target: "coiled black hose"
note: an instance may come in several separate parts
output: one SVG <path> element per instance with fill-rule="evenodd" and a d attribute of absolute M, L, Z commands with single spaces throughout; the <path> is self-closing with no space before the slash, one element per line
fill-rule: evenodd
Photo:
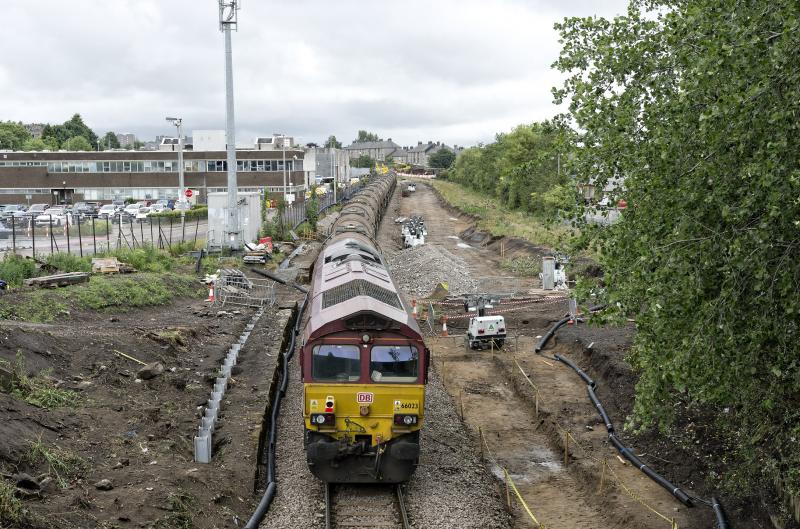
<path fill-rule="evenodd" d="M 552 358 L 563 363 L 575 371 L 587 385 L 587 390 L 589 398 L 597 410 L 606 427 L 609 440 L 620 453 L 624 457 L 646 475 L 669 492 L 686 506 L 693 507 L 695 502 L 685 491 L 676 486 L 642 462 L 631 450 L 622 443 L 616 435 L 614 426 L 595 392 L 596 384 L 586 373 L 570 360 L 556 353 Z M 535 353 L 539 354 L 558 329 L 572 319 L 568 314 L 552 326 L 542 338 L 534 349 Z M 727 529 L 728 525 L 721 505 L 715 497 L 710 502 L 703 500 L 697 500 L 711 506 L 715 514 L 718 529 Z M 590 312 L 600 311 L 606 306 L 602 305 L 590 308 Z"/>

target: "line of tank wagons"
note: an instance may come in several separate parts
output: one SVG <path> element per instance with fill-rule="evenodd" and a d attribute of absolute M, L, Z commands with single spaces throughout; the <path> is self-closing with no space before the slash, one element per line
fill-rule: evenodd
<path fill-rule="evenodd" d="M 312 473 L 326 483 L 400 483 L 409 480 L 418 463 L 420 448 L 419 432 L 423 424 L 429 353 L 409 304 L 399 295 L 375 239 L 381 218 L 396 187 L 396 176 L 391 173 L 372 177 L 364 189 L 343 207 L 315 264 L 312 279 L 309 318 L 303 333 L 300 360 L 303 388 L 306 460 Z"/>

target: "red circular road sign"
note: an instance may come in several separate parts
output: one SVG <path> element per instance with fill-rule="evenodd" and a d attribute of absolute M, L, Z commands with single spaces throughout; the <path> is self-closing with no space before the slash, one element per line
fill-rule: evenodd
<path fill-rule="evenodd" d="M 187 198 L 191 198 L 193 194 L 193 193 L 192 189 L 186 189 L 184 193 Z"/>

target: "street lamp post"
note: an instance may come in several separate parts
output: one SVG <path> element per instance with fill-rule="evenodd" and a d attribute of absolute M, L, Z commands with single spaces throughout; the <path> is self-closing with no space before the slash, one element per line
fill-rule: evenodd
<path fill-rule="evenodd" d="M 176 127 L 178 139 L 178 161 L 179 183 L 179 189 L 178 206 L 181 212 L 181 225 L 183 230 L 185 223 L 185 212 L 186 206 L 185 202 L 184 175 L 183 150 L 182 118 L 168 117 L 165 119 Z"/>
<path fill-rule="evenodd" d="M 238 30 L 238 12 L 241 6 L 241 0 L 219 0 L 219 14 L 220 30 L 224 33 L 225 43 L 226 114 L 227 172 L 228 206 L 226 228 L 227 241 L 231 250 L 238 250 L 242 241 L 239 224 L 237 170 L 235 130 L 231 35 L 231 30 Z"/>
<path fill-rule="evenodd" d="M 286 136 L 282 134 L 282 141 L 281 139 L 282 149 L 283 171 L 283 199 L 285 203 L 287 200 L 287 178 L 286 167 L 285 148 L 285 144 Z"/>

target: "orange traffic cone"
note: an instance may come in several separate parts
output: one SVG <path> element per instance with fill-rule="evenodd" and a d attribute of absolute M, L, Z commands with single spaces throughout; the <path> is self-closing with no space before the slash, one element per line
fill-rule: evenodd
<path fill-rule="evenodd" d="M 412 299 L 412 315 L 414 319 L 418 319 L 418 317 L 417 304 L 416 299 Z"/>
<path fill-rule="evenodd" d="M 447 326 L 447 315 L 443 316 L 442 332 L 441 337 L 445 337 L 449 336 Z"/>
<path fill-rule="evenodd" d="M 209 302 L 215 302 L 215 288 L 214 283 L 210 283 L 209 286 L 209 291 L 208 298 L 204 301 Z"/>

